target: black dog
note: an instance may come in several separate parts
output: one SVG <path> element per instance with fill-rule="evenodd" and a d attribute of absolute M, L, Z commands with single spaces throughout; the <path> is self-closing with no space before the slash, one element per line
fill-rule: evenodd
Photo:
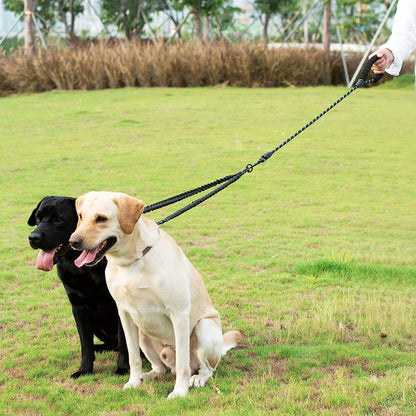
<path fill-rule="evenodd" d="M 116 374 L 121 375 L 128 373 L 129 368 L 127 348 L 116 305 L 108 290 L 105 280 L 105 273 L 106 259 L 95 266 L 78 268 L 74 264 L 74 260 L 79 256 L 79 252 L 70 248 L 68 241 L 77 224 L 77 217 L 74 198 L 55 196 L 47 196 L 40 201 L 38 205 L 33 211 L 28 221 L 28 225 L 37 227 L 29 236 L 30 245 L 34 249 L 40 249 L 36 264 L 37 269 L 50 271 L 56 263 L 58 275 L 63 284 L 71 304 L 79 335 L 81 346 L 82 360 L 79 370 L 70 376 L 77 379 L 81 375 L 93 373 L 94 351 L 118 350 L 119 352 Z M 94 346 L 94 333 L 104 344 Z"/>

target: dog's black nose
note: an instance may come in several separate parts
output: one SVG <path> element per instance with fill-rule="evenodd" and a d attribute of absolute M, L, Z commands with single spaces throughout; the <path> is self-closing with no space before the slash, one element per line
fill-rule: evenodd
<path fill-rule="evenodd" d="M 40 243 L 42 240 L 44 236 L 44 234 L 36 231 L 33 231 L 29 236 L 29 242 L 33 244 Z"/>
<path fill-rule="evenodd" d="M 82 238 L 75 236 L 71 236 L 69 240 L 69 244 L 70 244 L 72 248 L 77 249 L 79 249 L 81 246 L 83 241 Z"/>

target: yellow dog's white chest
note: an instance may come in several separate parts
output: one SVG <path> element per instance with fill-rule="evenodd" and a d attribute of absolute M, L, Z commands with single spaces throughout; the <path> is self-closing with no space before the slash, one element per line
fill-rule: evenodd
<path fill-rule="evenodd" d="M 155 280 L 158 280 L 158 276 L 151 276 L 138 272 L 137 267 L 135 270 L 123 269 L 122 272 L 116 267 L 111 267 L 111 269 L 106 271 L 106 279 L 109 290 L 116 302 L 120 311 L 128 313 L 140 330 L 148 336 L 162 340 L 167 344 L 174 345 L 174 330 L 165 305 L 163 301 L 159 298 L 158 293 L 154 286 Z"/>

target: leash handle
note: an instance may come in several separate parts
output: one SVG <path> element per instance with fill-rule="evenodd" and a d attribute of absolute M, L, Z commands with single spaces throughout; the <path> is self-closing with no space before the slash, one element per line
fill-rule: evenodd
<path fill-rule="evenodd" d="M 355 85 L 356 89 L 357 88 L 361 86 L 365 83 L 369 83 L 371 82 L 375 83 L 379 81 L 382 77 L 384 75 L 383 73 L 377 74 L 370 80 L 369 81 L 365 81 L 370 70 L 373 64 L 380 59 L 377 55 L 375 55 L 369 59 L 362 72 L 358 80 Z"/>

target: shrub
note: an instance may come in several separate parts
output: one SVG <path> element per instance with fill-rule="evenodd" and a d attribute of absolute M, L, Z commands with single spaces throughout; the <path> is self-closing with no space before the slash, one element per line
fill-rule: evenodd
<path fill-rule="evenodd" d="M 191 42 L 178 42 L 166 46 L 162 43 L 148 43 L 137 41 L 112 40 L 84 43 L 71 47 L 52 45 L 46 51 L 39 48 L 36 55 L 32 60 L 28 60 L 21 49 L 9 56 L 0 56 L 0 94 L 46 91 L 54 89 L 92 89 L 119 88 L 127 86 L 148 87 L 152 86 L 193 87 L 223 84 L 240 87 L 268 87 L 322 85 L 329 76 L 333 84 L 344 83 L 344 78 L 341 60 L 339 54 L 333 54 L 329 62 L 322 51 L 311 48 L 305 50 L 289 48 L 268 49 L 266 43 L 231 43 L 223 41 L 204 44 Z M 348 67 L 351 74 L 358 64 L 360 56 L 348 55 Z"/>

